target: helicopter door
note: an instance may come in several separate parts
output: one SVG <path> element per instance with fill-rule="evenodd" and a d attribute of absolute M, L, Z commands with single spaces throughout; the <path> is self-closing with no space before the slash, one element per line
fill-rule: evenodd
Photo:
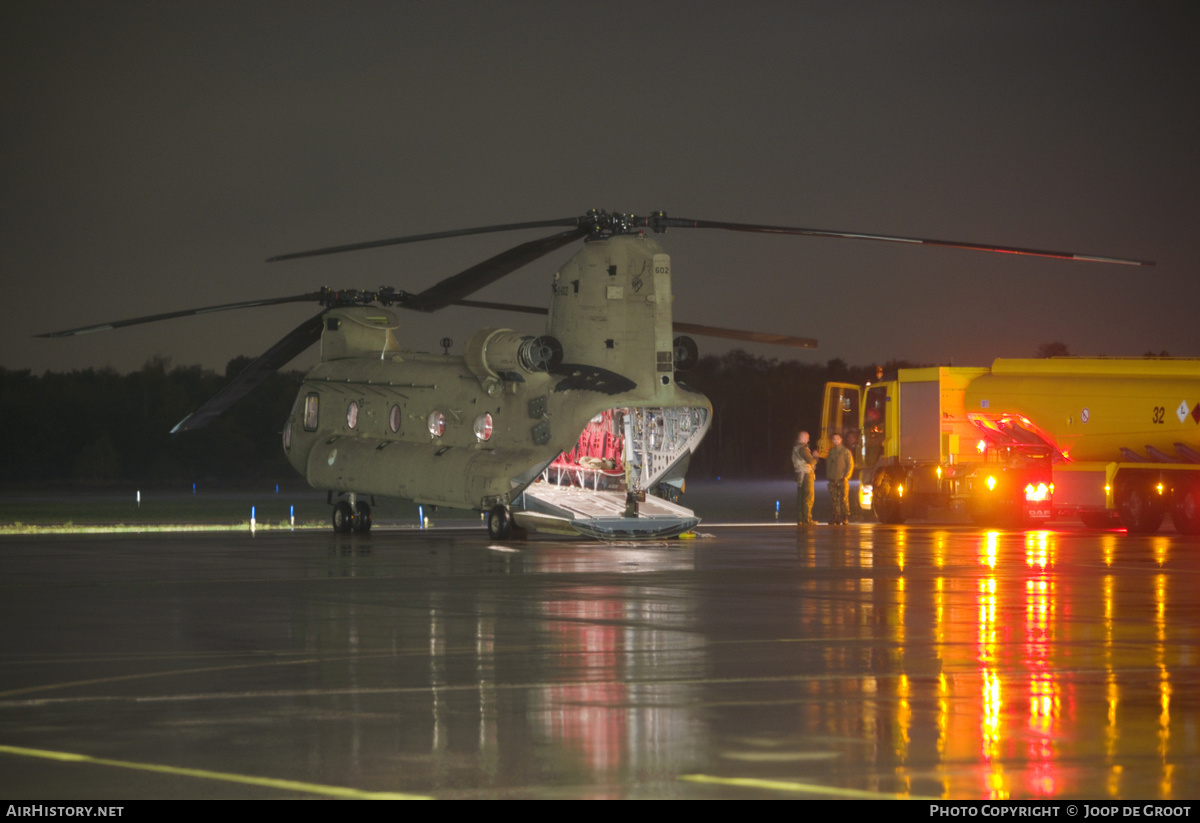
<path fill-rule="evenodd" d="M 845 446 L 858 458 L 861 435 L 860 400 L 861 388 L 852 384 L 838 383 L 826 383 L 821 425 L 818 443 L 818 453 L 823 456 L 828 453 L 833 433 L 841 435 Z"/>

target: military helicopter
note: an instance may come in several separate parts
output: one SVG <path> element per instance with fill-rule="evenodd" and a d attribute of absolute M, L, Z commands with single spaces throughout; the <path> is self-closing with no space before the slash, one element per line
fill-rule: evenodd
<path fill-rule="evenodd" d="M 177 434 L 202 427 L 315 342 L 321 342 L 321 361 L 307 374 L 281 435 L 288 460 L 314 488 L 327 491 L 336 532 L 369 532 L 372 522 L 369 500 L 377 495 L 484 512 L 490 536 L 504 540 L 515 528 L 616 540 L 668 538 L 694 527 L 700 520 L 678 501 L 688 463 L 711 423 L 712 403 L 677 378 L 697 361 L 698 349 L 690 333 L 812 349 L 813 339 L 674 322 L 670 258 L 652 236 L 673 228 L 706 228 L 746 232 L 859 239 L 1133 265 L 1150 262 L 984 244 L 792 227 L 671 218 L 659 211 L 644 217 L 593 210 L 580 217 L 497 225 L 391 238 L 280 255 L 269 262 L 480 234 L 554 227 L 564 231 L 517 245 L 415 294 L 386 286 L 374 291 L 320 289 L 314 292 L 165 313 L 44 334 L 46 338 L 72 336 L 196 314 L 306 301 L 320 303 L 321 311 L 292 330 L 171 431 Z M 546 333 L 527 337 L 505 328 L 483 328 L 469 337 L 461 355 L 416 353 L 400 347 L 398 309 L 432 312 L 454 305 L 548 315 Z M 580 239 L 584 247 L 552 275 L 549 308 L 468 300 L 470 295 L 527 264 Z"/>

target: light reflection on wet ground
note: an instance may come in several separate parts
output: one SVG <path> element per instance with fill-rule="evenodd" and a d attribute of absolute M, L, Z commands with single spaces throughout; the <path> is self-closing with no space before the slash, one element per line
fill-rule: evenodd
<path fill-rule="evenodd" d="M 1200 541 L 1167 533 L 1149 537 L 1079 531 L 989 532 L 965 528 L 853 526 L 848 528 L 707 528 L 710 539 L 625 547 L 539 540 L 492 545 L 482 531 L 376 532 L 367 538 L 340 538 L 328 533 L 6 538 L 1 539 L 0 748 L 0 786 L 4 797 L 286 797 L 350 792 L 403 792 L 438 797 L 716 797 L 1187 798 L 1200 794 L 1199 691 Z M 31 749 L 84 755 L 110 762 L 49 760 Z M 204 775 L 148 771 L 161 766 L 221 773 Z M 287 787 L 235 780 L 296 780 Z"/>

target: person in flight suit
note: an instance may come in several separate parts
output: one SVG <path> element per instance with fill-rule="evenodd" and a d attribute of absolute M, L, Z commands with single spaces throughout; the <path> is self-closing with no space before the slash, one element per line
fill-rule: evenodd
<path fill-rule="evenodd" d="M 809 433 L 805 431 L 800 431 L 792 452 L 792 460 L 797 479 L 797 525 L 814 525 L 812 514 L 814 495 L 815 466 L 818 460 L 813 454 L 809 446 Z"/>

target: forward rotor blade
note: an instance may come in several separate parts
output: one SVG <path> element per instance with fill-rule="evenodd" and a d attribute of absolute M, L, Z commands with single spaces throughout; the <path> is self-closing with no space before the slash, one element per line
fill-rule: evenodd
<path fill-rule="evenodd" d="M 293 296 L 240 302 L 179 311 L 110 322 L 61 331 L 40 334 L 35 336 L 48 338 L 80 335 L 188 316 L 238 309 L 249 308 L 295 302 L 319 302 L 323 296 L 320 292 Z"/>
<path fill-rule="evenodd" d="M 406 308 L 427 312 L 432 312 L 453 304 L 471 294 L 529 263 L 586 235 L 587 231 L 581 228 L 575 228 L 568 231 L 518 245 L 446 279 L 420 293 L 406 297 L 398 304 Z"/>
<path fill-rule="evenodd" d="M 705 228 L 757 233 L 779 234 L 866 240 L 917 245 L 925 245 L 1070 260 L 1140 266 L 1154 266 L 1156 262 L 1082 254 L 1071 252 L 1044 250 L 969 242 L 897 236 L 830 230 L 710 221 L 663 217 L 657 222 L 665 228 Z"/>
<path fill-rule="evenodd" d="M 738 330 L 676 321 L 673 325 L 673 330 L 678 333 L 682 333 L 799 348 L 813 349 L 818 347 L 815 339 L 778 334 Z M 453 303 L 464 307 L 488 309 L 530 314 L 548 315 L 548 308 L 505 303 L 465 300 L 460 300 Z"/>
<path fill-rule="evenodd" d="M 535 221 L 471 228 L 407 236 L 335 246 L 275 256 L 267 259 L 267 263 L 324 255 L 447 238 L 526 229 L 562 226 L 576 227 L 580 225 L 580 218 L 572 217 L 549 220 Z"/>
<path fill-rule="evenodd" d="M 192 413 L 182 420 L 171 430 L 171 434 L 195 430 L 205 426 L 289 362 L 320 339 L 323 327 L 323 312 L 302 323 L 250 364 L 229 383 Z"/>

